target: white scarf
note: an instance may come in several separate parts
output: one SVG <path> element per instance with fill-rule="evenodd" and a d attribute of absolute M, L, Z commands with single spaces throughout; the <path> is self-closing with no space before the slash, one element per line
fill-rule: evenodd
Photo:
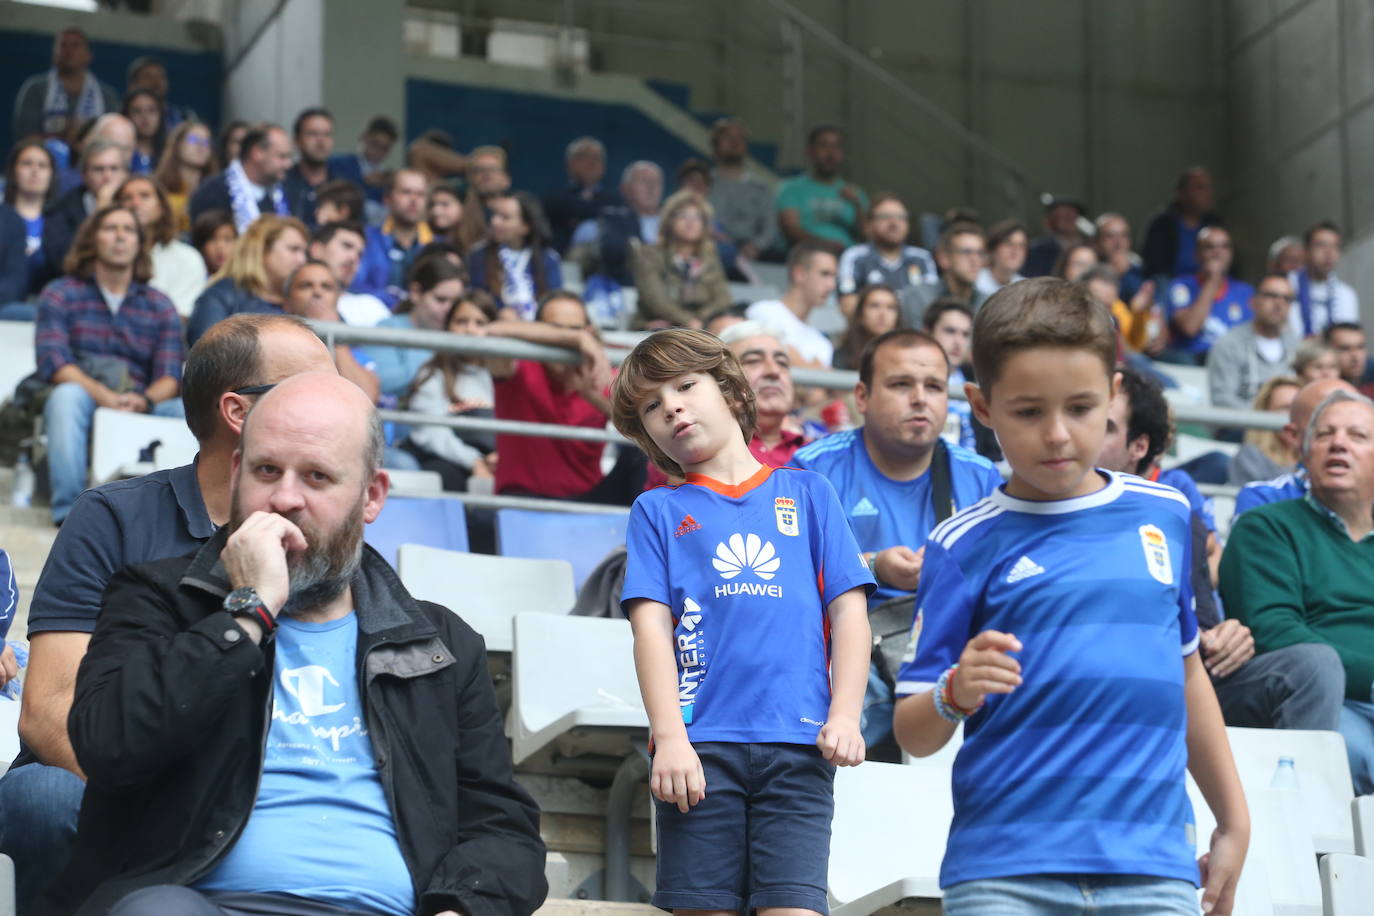
<path fill-rule="evenodd" d="M 81 90 L 78 95 L 75 110 L 71 110 L 69 98 L 57 71 L 55 67 L 48 72 L 47 94 L 44 103 L 42 127 L 45 133 L 60 133 L 73 115 L 84 121 L 105 114 L 104 97 L 97 80 L 89 71 L 85 75 Z"/>
<path fill-rule="evenodd" d="M 230 197 L 232 212 L 237 232 L 241 234 L 261 215 L 258 197 L 239 160 L 233 160 L 225 172 L 227 189 Z M 288 211 L 283 194 L 279 186 L 274 186 L 269 189 L 273 210 L 280 215 L 286 215 Z"/>
<path fill-rule="evenodd" d="M 527 320 L 533 320 L 536 309 L 536 298 L 530 268 L 531 248 L 516 251 L 501 245 L 497 251 L 503 274 L 501 297 L 503 305 L 516 310 L 521 317 Z"/>

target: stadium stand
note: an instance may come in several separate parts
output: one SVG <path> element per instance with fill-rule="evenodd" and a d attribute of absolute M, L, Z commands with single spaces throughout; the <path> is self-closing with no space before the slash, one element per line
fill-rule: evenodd
<path fill-rule="evenodd" d="M 381 553 L 394 568 L 398 567 L 400 547 L 404 544 L 417 544 L 449 551 L 465 551 L 469 545 L 465 511 L 462 503 L 454 499 L 397 497 L 388 500 L 379 516 L 366 530 L 366 541 Z"/>
<path fill-rule="evenodd" d="M 556 558 L 571 563 L 575 588 L 580 590 L 587 577 L 613 548 L 624 546 L 628 515 L 572 515 L 516 509 L 502 509 L 497 512 L 498 551 L 504 557 Z"/>

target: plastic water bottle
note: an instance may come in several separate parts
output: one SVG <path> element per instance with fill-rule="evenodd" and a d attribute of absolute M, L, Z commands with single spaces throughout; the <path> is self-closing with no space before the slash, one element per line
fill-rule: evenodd
<path fill-rule="evenodd" d="M 1287 756 L 1283 756 L 1278 759 L 1276 768 L 1271 779 L 1270 788 L 1279 790 L 1298 791 L 1299 787 L 1299 782 L 1293 758 Z"/>
<path fill-rule="evenodd" d="M 12 506 L 26 508 L 31 505 L 35 482 L 34 473 L 27 454 L 21 453 L 18 457 L 14 470 L 13 485 L 11 499 Z"/>

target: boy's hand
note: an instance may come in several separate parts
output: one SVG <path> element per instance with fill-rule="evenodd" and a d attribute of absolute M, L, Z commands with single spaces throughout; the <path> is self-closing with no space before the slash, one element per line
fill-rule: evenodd
<path fill-rule="evenodd" d="M 971 639 L 961 654 L 958 666 L 950 680 L 950 689 L 955 703 L 963 710 L 975 709 L 988 694 L 1009 694 L 1022 683 L 1020 664 L 1005 653 L 1021 650 L 1022 645 L 1014 635 L 986 629 Z"/>
<path fill-rule="evenodd" d="M 831 716 L 819 732 L 816 742 L 825 759 L 837 766 L 856 766 L 864 761 L 866 750 L 857 720 Z"/>
<path fill-rule="evenodd" d="M 1245 839 L 1218 829 L 1212 835 L 1209 852 L 1203 855 L 1198 862 L 1204 889 L 1201 906 L 1203 913 L 1209 916 L 1229 916 L 1232 910 L 1235 893 L 1248 845 Z"/>
<path fill-rule="evenodd" d="M 650 788 L 654 797 L 666 803 L 676 804 L 680 812 L 685 814 L 705 797 L 705 781 L 704 772 L 698 756 L 689 741 L 684 738 L 658 743 L 652 762 Z"/>

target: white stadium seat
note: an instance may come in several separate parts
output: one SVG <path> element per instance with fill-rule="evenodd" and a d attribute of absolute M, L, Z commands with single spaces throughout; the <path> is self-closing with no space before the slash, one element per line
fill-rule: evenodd
<path fill-rule="evenodd" d="M 514 617 L 513 690 L 508 731 L 512 740 L 512 757 L 516 765 L 574 729 L 607 732 L 612 744 L 623 744 L 628 751 L 632 738 L 647 738 L 648 719 L 641 700 L 633 659 L 633 642 L 630 624 L 627 620 L 520 613 Z"/>
<path fill-rule="evenodd" d="M 488 652 L 510 652 L 513 646 L 512 619 L 521 612 L 536 612 L 542 616 L 567 614 L 575 600 L 572 567 L 566 560 L 513 558 L 458 552 L 405 543 L 399 549 L 399 573 L 405 587 L 415 598 L 442 604 L 457 614 L 485 639 Z"/>
<path fill-rule="evenodd" d="M 157 470 L 190 464 L 199 450 L 199 445 L 183 419 L 128 412 L 99 407 L 94 414 L 90 452 L 90 483 L 94 486 L 116 479 L 139 476 Z M 154 461 L 139 462 L 140 453 L 156 440 L 161 443 L 154 452 Z"/>
<path fill-rule="evenodd" d="M 1323 904 L 1322 913 L 1326 916 L 1367 916 L 1374 908 L 1374 860 L 1360 856 L 1340 854 L 1330 854 L 1322 857 L 1320 865 L 1321 884 L 1323 893 Z"/>

